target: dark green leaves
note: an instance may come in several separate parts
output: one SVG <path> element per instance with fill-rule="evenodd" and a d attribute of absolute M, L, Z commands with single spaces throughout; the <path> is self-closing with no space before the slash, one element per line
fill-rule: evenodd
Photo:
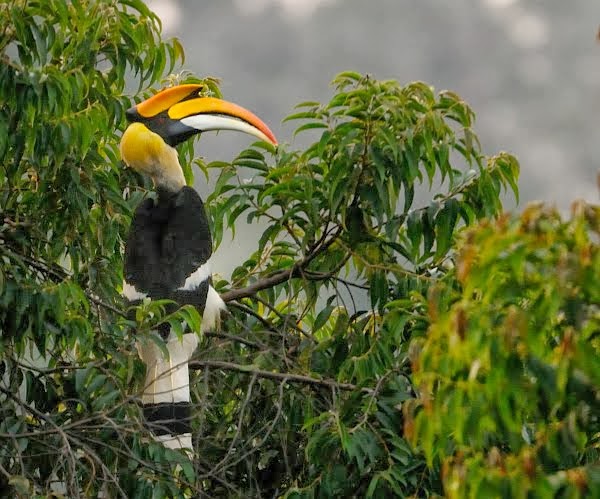
<path fill-rule="evenodd" d="M 437 260 L 446 255 L 452 243 L 453 234 L 458 218 L 459 203 L 454 198 L 450 198 L 445 201 L 435 217 L 436 239 L 436 249 L 435 258 Z"/>
<path fill-rule="evenodd" d="M 513 156 L 484 157 L 472 128 L 475 115 L 465 102 L 449 91 L 436 94 L 431 87 L 418 81 L 405 86 L 349 72 L 334 79 L 335 93 L 328 103 L 304 102 L 284 121 L 296 124 L 295 134 L 303 133 L 313 141 L 304 151 L 289 151 L 280 146 L 276 152 L 255 147 L 243 152 L 230 164 L 212 164 L 221 171 L 208 204 L 218 244 L 226 227 L 237 228 L 244 219 L 258 230 L 256 251 L 232 272 L 231 283 L 220 281 L 224 289 L 250 290 L 267 281 L 274 285 L 242 295 L 244 311 L 239 318 L 272 349 L 243 353 L 244 362 L 281 372 L 309 373 L 324 379 L 353 384 L 358 388 L 350 393 L 336 393 L 331 402 L 293 389 L 295 405 L 288 408 L 304 431 L 305 457 L 287 497 L 362 495 L 377 497 L 424 492 L 416 470 L 424 474 L 424 464 L 402 437 L 401 407 L 415 401 L 409 378 L 414 351 L 419 351 L 410 340 L 424 337 L 437 309 L 451 303 L 454 275 L 450 269 L 459 228 L 501 211 L 500 194 L 506 189 L 515 190 L 518 165 Z M 275 330 L 285 338 L 285 359 L 281 359 L 271 336 Z M 239 411 L 244 405 L 224 397 L 223 402 Z M 281 400 L 272 386 L 261 387 L 273 399 Z M 295 432 L 282 423 L 282 432 Z"/>
<path fill-rule="evenodd" d="M 44 0 L 4 2 L 0 5 L 0 96 L 0 213 L 0 355 L 9 367 L 3 380 L 11 390 L 0 394 L 0 420 L 10 423 L 0 429 L 4 434 L 17 428 L 30 436 L 11 440 L 0 453 L 0 466 L 12 476 L 10 485 L 0 477 L 0 486 L 9 495 L 45 496 L 51 493 L 50 483 L 62 483 L 66 495 L 76 497 L 82 495 L 135 496 L 138 480 L 125 472 L 115 479 L 115 469 L 127 470 L 124 457 L 130 455 L 134 433 L 148 435 L 133 422 L 140 420 L 133 389 L 143 377 L 143 368 L 135 352 L 132 322 L 125 319 L 119 292 L 122 280 L 122 246 L 132 210 L 141 200 L 143 193 L 133 191 L 138 182 L 119 160 L 118 144 L 130 98 L 123 95 L 126 73 L 144 87 L 158 82 L 184 56 L 181 44 L 161 42 L 159 19 L 140 1 L 82 1 Z M 200 320 L 196 311 L 183 310 L 178 316 L 167 318 L 180 326 L 186 323 L 198 331 Z M 119 481 L 129 482 L 127 495 Z"/>

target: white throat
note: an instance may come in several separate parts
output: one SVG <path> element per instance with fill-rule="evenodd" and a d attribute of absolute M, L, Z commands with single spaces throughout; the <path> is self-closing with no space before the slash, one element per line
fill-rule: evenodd
<path fill-rule="evenodd" d="M 168 191 L 176 193 L 180 191 L 186 184 L 185 178 L 178 157 L 176 149 L 170 146 L 166 146 L 161 152 L 157 162 L 151 170 L 151 176 L 156 187 L 160 187 Z"/>

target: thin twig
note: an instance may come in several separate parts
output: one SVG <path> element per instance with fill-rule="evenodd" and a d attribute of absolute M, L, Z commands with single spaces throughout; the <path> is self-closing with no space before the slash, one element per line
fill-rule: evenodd
<path fill-rule="evenodd" d="M 243 344 L 252 348 L 260 349 L 262 347 L 255 342 L 231 334 L 219 332 L 203 332 L 202 335 L 208 338 L 215 338 L 224 339 L 235 342 Z"/>
<path fill-rule="evenodd" d="M 290 314 L 283 314 L 279 311 L 272 305 L 258 296 L 255 295 L 250 297 L 251 299 L 260 303 L 272 312 L 282 321 L 285 326 L 289 326 L 288 325 L 305 336 L 313 341 L 316 341 L 311 333 L 303 329 L 295 323 L 290 323 L 288 320 Z"/>
<path fill-rule="evenodd" d="M 51 265 L 23 254 L 11 246 L 5 245 L 5 248 L 17 258 L 21 259 L 24 263 L 51 278 L 54 283 L 59 283 L 72 278 L 71 274 L 61 267 L 56 265 Z M 112 305 L 105 302 L 96 296 L 89 290 L 83 290 L 88 299 L 95 304 L 112 312 L 122 317 L 127 318 L 127 314 Z"/>
<path fill-rule="evenodd" d="M 253 444 L 251 449 L 243 455 L 238 454 L 237 459 L 229 463 L 223 464 L 223 460 L 212 468 L 211 473 L 215 473 L 218 471 L 224 471 L 229 468 L 236 465 L 240 462 L 245 460 L 252 454 L 258 451 L 265 443 L 271 434 L 282 413 L 283 405 L 283 390 L 286 383 L 286 379 L 283 379 L 279 387 L 279 399 L 277 405 L 277 411 L 275 416 L 267 428 L 266 432 L 262 431 L 260 432 L 261 438 L 257 443 Z M 252 442 L 259 436 L 255 434 L 248 440 Z"/>
<path fill-rule="evenodd" d="M 253 388 L 258 376 L 255 372 L 252 377 L 248 386 L 246 396 L 240 410 L 236 432 L 234 436 L 231 441 L 227 451 L 224 457 L 213 468 L 213 473 L 221 467 L 226 461 L 228 457 L 232 452 L 239 437 L 242 428 L 244 416 L 246 412 L 247 407 L 251 397 Z"/>
<path fill-rule="evenodd" d="M 23 401 L 16 395 L 0 386 L 0 391 L 19 405 L 23 409 L 40 420 L 45 422 L 54 428 L 64 443 L 64 453 L 68 457 L 67 462 L 71 479 L 75 476 L 76 470 L 76 465 L 73 451 L 70 444 L 69 438 L 66 433 L 53 419 L 32 406 Z"/>
<path fill-rule="evenodd" d="M 236 302 L 230 303 L 229 307 L 233 307 L 243 311 L 245 313 L 254 317 L 260 322 L 268 329 L 274 332 L 277 332 L 271 323 L 249 307 L 241 303 Z"/>
<path fill-rule="evenodd" d="M 296 374 L 275 372 L 258 369 L 252 365 L 241 365 L 225 361 L 211 360 L 197 360 L 189 363 L 189 369 L 196 370 L 208 367 L 217 368 L 230 371 L 235 371 L 262 378 L 278 380 L 283 380 L 307 385 L 331 387 L 347 391 L 360 391 L 364 393 L 372 394 L 374 389 L 363 387 L 359 387 L 356 385 L 348 383 L 342 383 L 329 379 L 319 379 L 308 376 Z"/>
<path fill-rule="evenodd" d="M 88 291 L 84 289 L 84 292 L 90 301 L 101 307 L 106 309 L 124 318 L 128 318 L 128 315 L 124 312 L 109 304 L 103 301 L 99 298 L 92 294 Z"/>

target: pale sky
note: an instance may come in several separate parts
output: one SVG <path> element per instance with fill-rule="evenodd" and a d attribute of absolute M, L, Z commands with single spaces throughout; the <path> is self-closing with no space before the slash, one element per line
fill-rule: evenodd
<path fill-rule="evenodd" d="M 495 12 L 499 22 L 505 30 L 508 38 L 516 45 L 525 49 L 536 49 L 545 45 L 549 39 L 549 31 L 548 22 L 540 16 L 533 13 L 531 9 L 518 0 L 478 0 L 491 11 Z M 259 15 L 268 9 L 278 8 L 285 20 L 300 22 L 307 20 L 321 8 L 328 6 L 343 0 L 232 0 L 235 6 L 242 15 Z M 162 20 L 164 33 L 168 35 L 176 34 L 181 23 L 186 0 L 148 0 L 147 4 Z"/>

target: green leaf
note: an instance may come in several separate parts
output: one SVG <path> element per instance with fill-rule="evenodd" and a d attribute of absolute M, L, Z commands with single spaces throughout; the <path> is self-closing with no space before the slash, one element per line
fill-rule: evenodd
<path fill-rule="evenodd" d="M 93 401 L 93 406 L 94 410 L 100 411 L 105 408 L 113 406 L 115 401 L 119 398 L 120 394 L 117 390 L 115 390 L 99 397 Z"/>
<path fill-rule="evenodd" d="M 436 245 L 437 243 L 435 258 L 439 259 L 445 255 L 452 244 L 452 237 L 457 220 L 459 211 L 459 204 L 454 198 L 450 198 L 445 201 L 442 208 L 438 213 L 435 219 L 436 235 Z"/>
<path fill-rule="evenodd" d="M 309 122 L 297 128 L 294 132 L 294 136 L 295 136 L 304 131 L 312 129 L 321 129 L 328 128 L 328 125 L 326 123 L 318 122 Z"/>
<path fill-rule="evenodd" d="M 90 393 L 94 392 L 100 388 L 100 387 L 104 386 L 107 380 L 107 376 L 101 374 L 97 374 L 92 371 L 91 373 L 93 377 L 90 383 L 86 386 L 86 390 Z"/>
<path fill-rule="evenodd" d="M 377 489 L 378 483 L 380 478 L 380 474 L 376 474 L 371 480 L 368 488 L 366 493 L 366 497 L 369 498 L 374 497 L 375 492 Z"/>
<path fill-rule="evenodd" d="M 412 246 L 411 250 L 412 260 L 416 259 L 420 248 L 420 243 L 423 232 L 422 230 L 421 217 L 419 212 L 414 211 L 409 214 L 407 221 L 407 235 L 410 241 Z"/>
<path fill-rule="evenodd" d="M 374 309 L 378 306 L 383 307 L 387 303 L 389 290 L 387 278 L 385 272 L 378 270 L 373 273 L 370 282 L 370 289 L 371 305 Z"/>
<path fill-rule="evenodd" d="M 186 64 L 185 63 L 185 52 L 184 48 L 180 42 L 178 38 L 172 38 L 171 42 L 173 46 L 175 59 L 179 58 L 182 65 Z M 173 60 L 172 63 L 174 62 Z"/>
<path fill-rule="evenodd" d="M 182 469 L 184 475 L 186 479 L 189 483 L 194 483 L 195 479 L 195 473 L 192 461 L 186 459 L 182 459 L 179 463 Z"/>
<path fill-rule="evenodd" d="M 30 27 L 31 32 L 35 41 L 37 55 L 39 60 L 41 64 L 44 64 L 47 59 L 47 49 L 46 42 L 45 38 L 36 25 L 32 23 L 29 27 Z"/>
<path fill-rule="evenodd" d="M 295 105 L 294 108 L 311 107 L 317 107 L 321 104 L 317 101 L 304 101 L 300 103 Z"/>
<path fill-rule="evenodd" d="M 284 123 L 290 121 L 302 119 L 314 119 L 317 117 L 317 113 L 314 111 L 301 111 L 303 112 L 295 113 L 286 117 L 283 121 Z"/>
<path fill-rule="evenodd" d="M 192 332 L 199 333 L 201 330 L 201 317 L 196 308 L 192 305 L 185 305 L 179 310 L 179 314 L 183 316 L 189 327 Z"/>
<path fill-rule="evenodd" d="M 434 227 L 433 226 L 434 214 L 437 209 L 437 203 L 433 203 L 427 210 L 423 210 L 421 214 L 421 228 L 423 236 L 423 252 L 424 256 L 428 255 L 431 249 L 436 238 L 435 237 Z"/>
<path fill-rule="evenodd" d="M 357 72 L 351 71 L 345 71 L 340 73 L 336 76 L 336 80 L 340 80 L 347 79 L 357 81 L 361 81 L 364 77 L 363 75 Z"/>
<path fill-rule="evenodd" d="M 320 311 L 315 320 L 313 326 L 313 334 L 320 330 L 327 322 L 333 311 L 335 307 L 331 305 L 328 305 Z"/>

